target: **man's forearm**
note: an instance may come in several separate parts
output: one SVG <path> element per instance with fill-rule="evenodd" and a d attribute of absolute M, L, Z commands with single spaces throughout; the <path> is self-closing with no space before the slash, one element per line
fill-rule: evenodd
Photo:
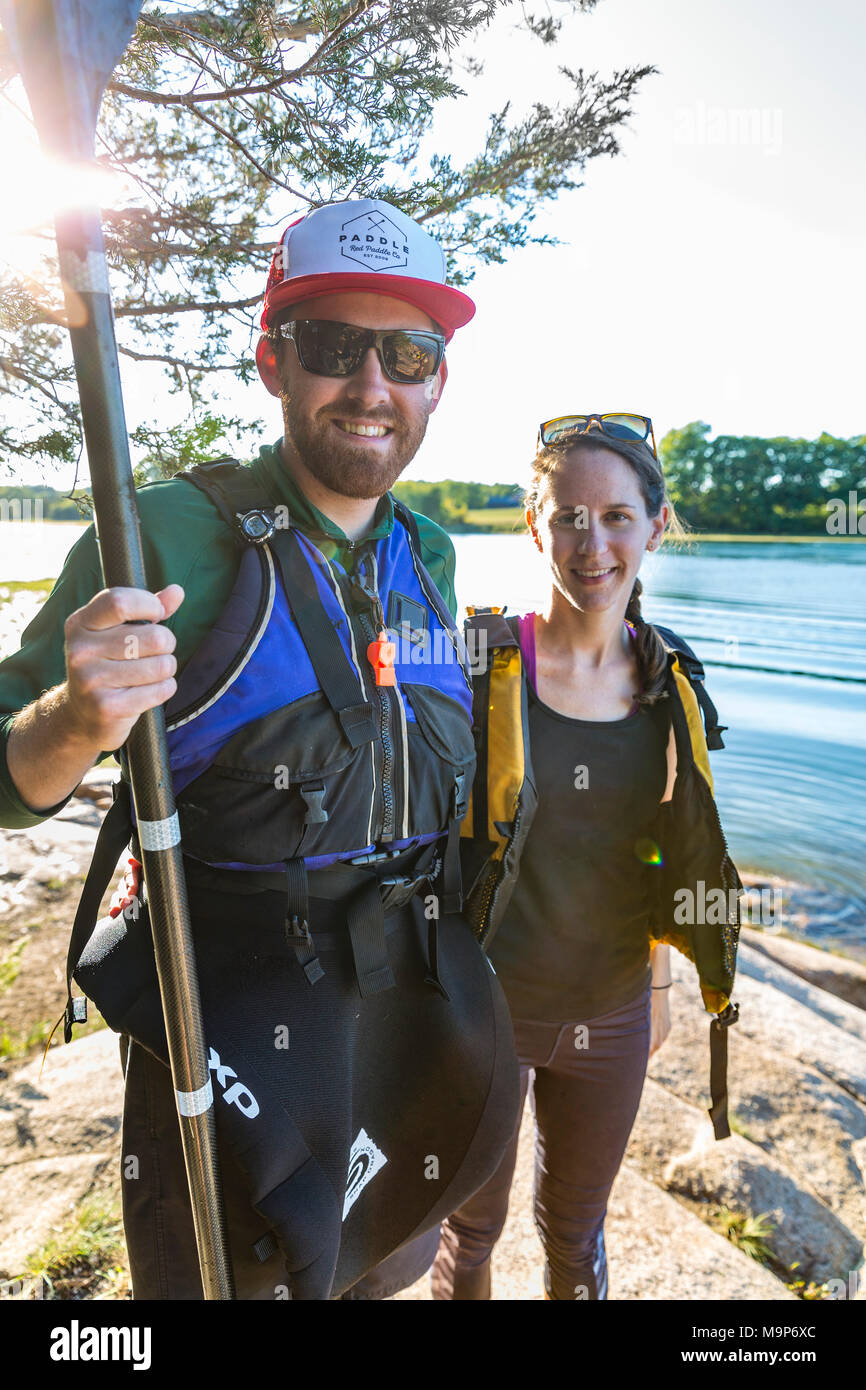
<path fill-rule="evenodd" d="M 6 748 L 7 767 L 19 797 L 36 814 L 50 809 L 66 799 L 80 783 L 84 775 L 104 751 L 82 732 L 69 705 L 67 687 L 65 683 L 45 693 L 17 716 L 9 732 Z"/>

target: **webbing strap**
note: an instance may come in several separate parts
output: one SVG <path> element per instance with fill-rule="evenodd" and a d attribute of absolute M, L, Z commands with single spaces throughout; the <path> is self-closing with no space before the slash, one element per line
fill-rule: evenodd
<path fill-rule="evenodd" d="M 438 931 L 439 927 L 438 916 L 434 916 L 428 923 L 428 969 L 424 982 L 438 991 L 446 1001 L 450 1001 L 450 997 L 440 977 L 438 951 Z"/>
<path fill-rule="evenodd" d="M 489 809 L 488 805 L 489 713 L 492 653 L 481 675 L 473 676 L 473 734 L 476 742 L 477 766 L 472 795 L 473 799 L 472 831 L 474 839 L 485 843 L 489 842 L 488 827 Z"/>
<path fill-rule="evenodd" d="M 396 983 L 388 958 L 385 932 L 384 911 L 378 884 L 373 879 L 351 899 L 348 910 L 348 927 L 359 990 L 363 998 L 394 987 Z"/>
<path fill-rule="evenodd" d="M 458 913 L 462 910 L 462 889 L 461 866 L 459 847 L 460 831 L 460 819 L 455 816 L 449 822 L 442 869 L 442 889 L 440 907 L 443 915 Z"/>
<path fill-rule="evenodd" d="M 738 1006 L 729 1004 L 723 1013 L 713 1018 L 710 1024 L 710 1079 L 711 1105 L 709 1112 L 716 1140 L 720 1140 L 730 1136 L 728 1113 L 727 1071 L 728 1051 L 728 1028 L 737 1021 L 739 1014 Z"/>
<path fill-rule="evenodd" d="M 702 662 L 688 644 L 679 635 L 668 628 L 654 623 L 655 630 L 676 654 L 681 668 L 687 676 L 701 708 L 704 721 L 706 741 L 708 750 L 717 750 L 725 747 L 721 735 L 728 727 L 719 724 L 717 710 L 706 689 L 704 668 Z"/>
<path fill-rule="evenodd" d="M 77 907 L 69 942 L 66 966 L 67 1000 L 64 1016 L 64 1043 L 72 1040 L 72 1023 L 85 1020 L 79 1015 L 84 1011 L 75 1008 L 81 1001 L 72 999 L 72 980 L 73 972 L 93 930 L 102 899 L 114 872 L 119 858 L 128 843 L 131 832 L 131 806 L 130 789 L 126 781 L 120 780 L 113 785 L 114 802 L 104 818 L 97 837 L 93 856 Z"/>
<path fill-rule="evenodd" d="M 308 876 L 304 858 L 295 858 L 286 863 L 287 899 L 285 929 L 287 940 L 294 950 L 298 961 L 311 984 L 323 977 L 324 971 L 317 957 L 309 926 Z"/>
<path fill-rule="evenodd" d="M 457 638 L 457 647 L 463 661 L 468 663 L 468 658 L 462 633 L 455 626 L 454 620 L 437 586 L 430 575 L 422 560 L 422 546 L 416 520 L 411 510 L 404 504 L 392 496 L 394 514 L 402 523 L 408 533 L 416 570 L 422 588 L 443 626 Z"/>
<path fill-rule="evenodd" d="M 292 530 L 275 531 L 272 543 L 279 565 L 286 594 L 299 631 L 322 690 L 338 718 L 353 750 L 375 738 L 372 705 L 360 699 L 361 691 L 359 676 L 348 660 L 337 633 L 330 623 L 322 621 L 322 607 L 311 570 Z"/>
<path fill-rule="evenodd" d="M 279 1247 L 277 1239 L 273 1232 L 269 1231 L 252 1244 L 252 1249 L 257 1259 L 260 1263 L 264 1263 L 269 1259 L 278 1251 Z"/>
<path fill-rule="evenodd" d="M 270 509 L 274 505 L 270 498 L 263 494 L 263 489 L 249 467 L 229 458 L 222 458 L 198 465 L 174 475 L 193 484 L 208 497 L 231 529 L 235 541 L 243 547 L 249 544 L 239 529 L 237 513 L 257 509 Z"/>
<path fill-rule="evenodd" d="M 720 735 L 729 727 L 720 725 L 718 721 L 718 712 L 706 689 L 703 680 L 693 682 L 692 687 L 704 714 L 707 748 L 712 751 L 726 747 Z"/>

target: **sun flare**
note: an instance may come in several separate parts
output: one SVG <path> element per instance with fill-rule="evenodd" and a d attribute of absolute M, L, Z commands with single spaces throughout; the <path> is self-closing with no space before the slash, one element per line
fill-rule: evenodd
<path fill-rule="evenodd" d="M 45 257 L 55 257 L 53 218 L 58 211 L 77 206 L 115 206 L 124 202 L 129 192 L 128 179 L 93 162 L 85 164 L 48 157 L 41 150 L 30 123 L 16 112 L 7 111 L 0 115 L 0 184 L 7 193 L 0 203 L 0 262 L 17 274 L 39 278 Z"/>

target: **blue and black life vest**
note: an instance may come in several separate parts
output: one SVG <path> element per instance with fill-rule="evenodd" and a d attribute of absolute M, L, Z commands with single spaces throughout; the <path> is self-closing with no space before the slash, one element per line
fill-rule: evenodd
<path fill-rule="evenodd" d="M 165 707 L 168 744 L 187 877 L 213 886 L 224 873 L 232 892 L 286 887 L 287 920 L 297 925 L 297 948 L 311 977 L 318 972 L 309 921 L 309 878 L 337 865 L 356 866 L 381 878 L 390 858 L 431 845 L 423 866 L 434 865 L 442 913 L 461 910 L 459 830 L 475 768 L 471 673 L 464 640 L 423 563 L 417 526 L 410 510 L 394 498 L 395 525 L 388 537 L 353 543 L 361 550 L 353 575 L 321 552 L 282 507 L 263 505 L 260 487 L 232 460 L 219 460 L 178 475 L 206 492 L 232 529 L 242 551 L 233 590 L 216 624 L 180 673 L 176 692 Z M 126 842 L 139 853 L 123 752 L 115 805 L 105 818 L 73 931 L 70 965 L 91 932 L 102 896 Z M 349 920 L 362 991 L 388 986 L 381 911 L 374 927 Z M 378 685 L 366 652 L 381 628 L 378 613 L 394 643 L 394 685 Z M 66 1034 L 75 1018 L 69 1009 Z"/>
<path fill-rule="evenodd" d="M 237 1078 L 216 1103 L 218 1142 L 243 1171 L 252 1207 L 266 1225 L 251 1250 L 234 1251 L 245 1294 L 285 1278 L 270 1262 L 281 1257 L 295 1299 L 337 1297 L 400 1246 L 430 1230 L 477 1190 L 495 1170 L 516 1123 L 520 1083 L 507 1004 L 489 963 L 461 913 L 459 830 L 475 769 L 471 674 L 464 641 L 423 563 L 414 517 L 397 501 L 391 535 L 354 543 L 360 552 L 353 575 L 327 557 L 283 509 L 268 506 L 244 467 L 227 460 L 180 475 L 206 492 L 234 531 L 242 552 L 232 592 L 213 628 L 180 673 L 176 693 L 166 708 L 168 740 L 210 1066 L 217 1078 Z M 144 886 L 140 918 L 95 918 L 126 842 L 140 858 L 123 752 L 122 775 L 103 823 L 72 931 L 67 969 L 109 1023 L 168 1065 L 168 1051 Z M 377 639 L 384 627 L 393 642 L 393 683 L 376 683 L 374 662 L 385 658 Z M 65 1039 L 83 1012 L 68 994 Z M 275 1032 L 289 1030 L 289 1051 L 275 1050 Z"/>

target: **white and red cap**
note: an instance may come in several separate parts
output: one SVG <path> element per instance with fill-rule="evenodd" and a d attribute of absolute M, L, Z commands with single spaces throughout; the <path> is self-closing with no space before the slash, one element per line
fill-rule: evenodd
<path fill-rule="evenodd" d="M 260 325 L 267 333 L 280 310 L 318 296 L 355 291 L 379 293 L 408 302 L 442 325 L 447 340 L 473 317 L 476 306 L 468 296 L 445 283 L 445 258 L 440 244 L 415 221 L 389 203 L 372 199 L 359 199 L 324 205 L 287 226 L 273 255 Z"/>

